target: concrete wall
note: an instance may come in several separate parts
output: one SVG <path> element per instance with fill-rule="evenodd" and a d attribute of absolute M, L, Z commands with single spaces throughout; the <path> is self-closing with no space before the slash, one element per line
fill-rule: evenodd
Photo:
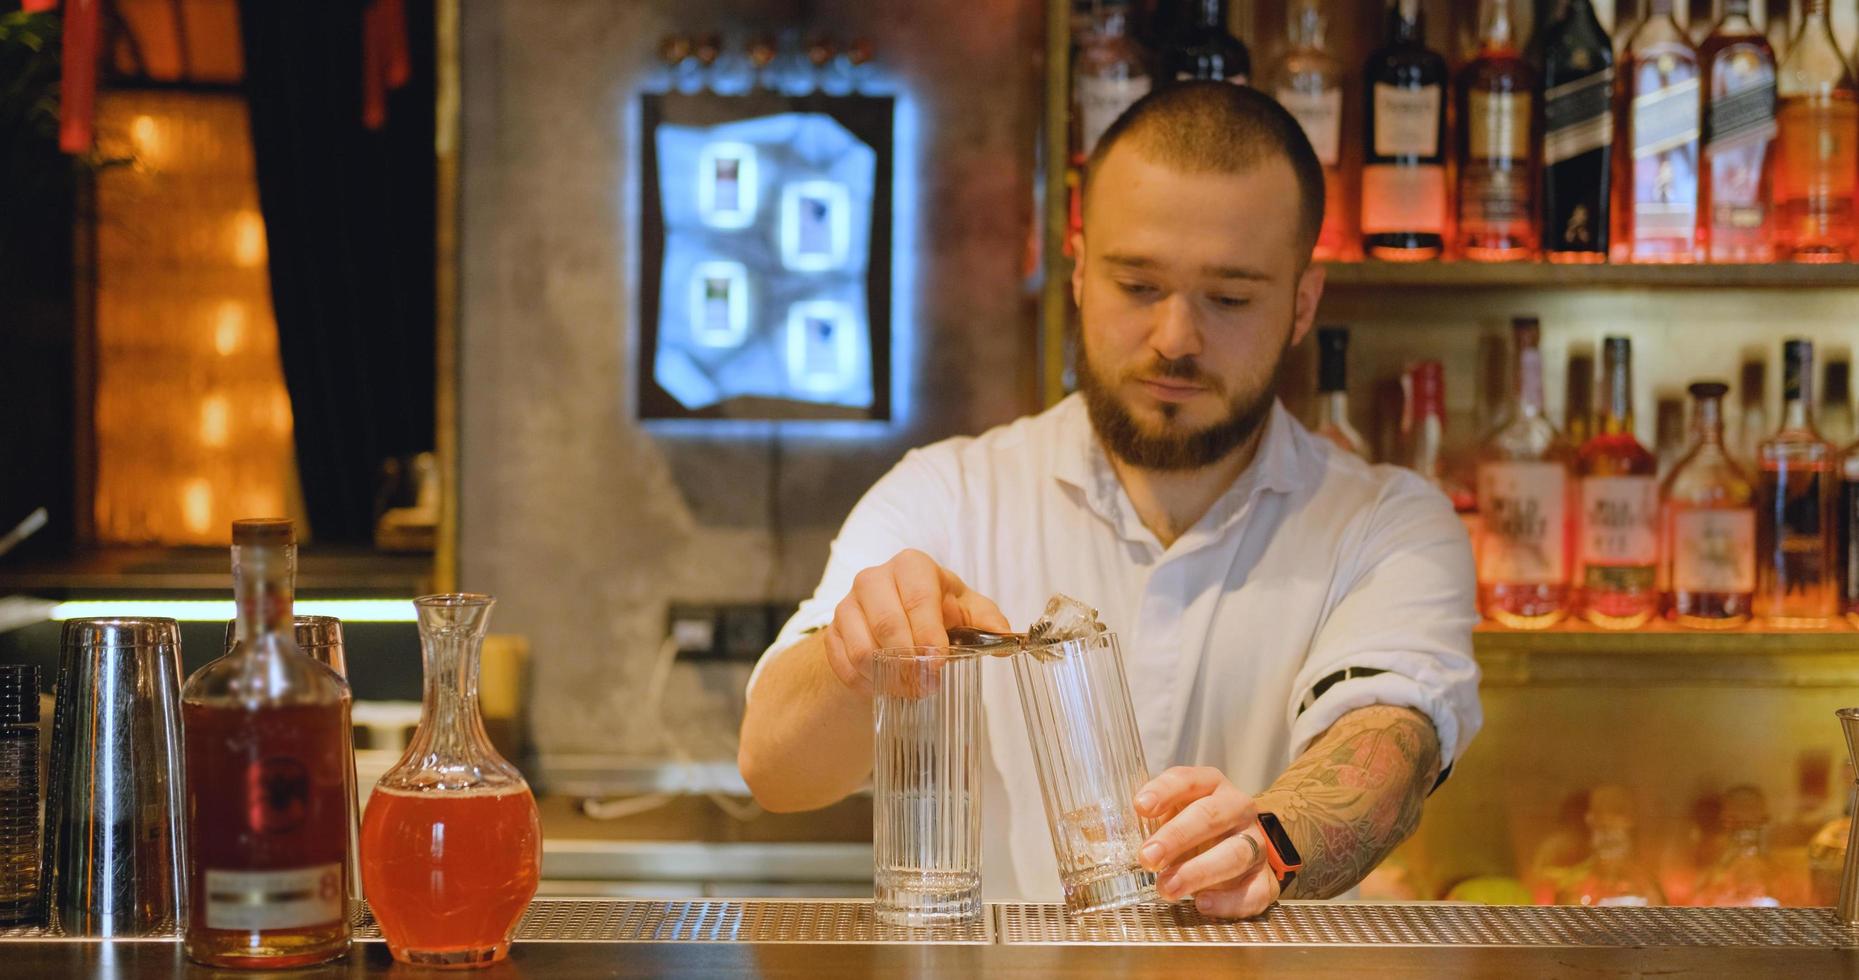
<path fill-rule="evenodd" d="M 811 592 L 835 529 L 862 491 L 911 446 L 1001 423 L 1034 407 L 1034 315 L 1022 281 L 1038 132 L 1040 5 L 1030 0 L 828 0 L 812 4 L 811 29 L 875 39 L 880 60 L 901 76 L 921 115 L 918 238 L 915 294 L 897 297 L 916 311 L 910 419 L 886 435 L 852 441 L 814 441 L 779 433 L 732 440 L 658 436 L 632 419 L 628 356 L 636 325 L 636 96 L 659 39 L 668 33 L 775 26 L 797 16 L 794 4 L 691 0 L 468 0 L 463 5 L 461 586 L 499 596 L 493 629 L 527 635 L 534 653 L 534 733 L 544 754 L 599 752 L 655 759 L 666 753 L 660 726 L 643 707 L 669 601 L 786 598 Z M 674 736 L 699 757 L 729 759 L 745 667 L 680 665 L 672 674 L 664 711 Z"/>

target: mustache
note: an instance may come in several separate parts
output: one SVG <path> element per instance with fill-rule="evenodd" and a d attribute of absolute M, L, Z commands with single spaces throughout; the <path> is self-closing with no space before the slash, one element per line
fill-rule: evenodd
<path fill-rule="evenodd" d="M 1131 372 L 1131 376 L 1140 380 L 1167 380 L 1187 382 L 1208 388 L 1216 393 L 1221 393 L 1225 388 L 1218 380 L 1201 369 L 1196 358 L 1192 355 L 1179 358 L 1159 357 Z"/>

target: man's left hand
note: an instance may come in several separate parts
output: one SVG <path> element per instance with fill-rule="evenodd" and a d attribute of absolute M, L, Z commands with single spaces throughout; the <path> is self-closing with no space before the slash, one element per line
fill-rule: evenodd
<path fill-rule="evenodd" d="M 1247 918 L 1261 914 L 1277 900 L 1281 889 L 1264 856 L 1264 844 L 1253 799 L 1235 787 L 1219 770 L 1208 767 L 1174 767 L 1142 786 L 1134 800 L 1140 816 L 1161 820 L 1163 824 L 1138 852 L 1142 867 L 1157 872 L 1157 896 L 1169 902 L 1192 896 L 1198 911 L 1212 918 Z"/>

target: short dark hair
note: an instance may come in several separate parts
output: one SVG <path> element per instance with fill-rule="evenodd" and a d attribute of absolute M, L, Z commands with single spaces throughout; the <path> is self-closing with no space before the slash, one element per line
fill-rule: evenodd
<path fill-rule="evenodd" d="M 1250 87 L 1215 81 L 1188 81 L 1165 86 L 1137 100 L 1103 132 L 1088 160 L 1085 177 L 1088 194 L 1090 177 L 1116 145 L 1130 139 L 1156 161 L 1191 172 L 1231 174 L 1246 173 L 1277 157 L 1287 160 L 1299 186 L 1300 207 L 1299 243 L 1306 255 L 1315 245 L 1325 212 L 1325 189 L 1322 165 L 1297 120 L 1272 98 Z"/>

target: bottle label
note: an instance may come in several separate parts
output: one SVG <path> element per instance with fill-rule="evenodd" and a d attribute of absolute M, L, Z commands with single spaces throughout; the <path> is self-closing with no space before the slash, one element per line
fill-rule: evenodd
<path fill-rule="evenodd" d="M 1528 143 L 1531 114 L 1531 97 L 1527 94 L 1514 94 L 1474 91 L 1469 94 L 1469 154 L 1473 159 L 1525 161 L 1528 157 Z"/>
<path fill-rule="evenodd" d="M 1404 166 L 1372 163 L 1363 168 L 1363 194 L 1362 231 L 1367 234 L 1413 232 L 1443 234 L 1446 212 L 1446 177 L 1444 167 L 1437 165 Z"/>
<path fill-rule="evenodd" d="M 1765 141 L 1775 134 L 1776 88 L 1773 66 L 1755 44 L 1736 44 L 1722 50 L 1713 59 L 1714 88 L 1707 111 L 1709 142 L 1712 146 L 1749 140 Z"/>
<path fill-rule="evenodd" d="M 1150 78 L 1144 76 L 1135 78 L 1117 79 L 1093 77 L 1078 78 L 1076 89 L 1080 126 L 1080 140 L 1083 154 L 1088 155 L 1092 153 L 1103 133 L 1127 108 L 1150 91 Z"/>
<path fill-rule="evenodd" d="M 1748 509 L 1689 509 L 1676 512 L 1672 526 L 1672 587 L 1676 592 L 1742 594 L 1753 593 L 1756 586 L 1755 551 L 1755 512 Z"/>
<path fill-rule="evenodd" d="M 1461 221 L 1468 227 L 1517 224 L 1527 223 L 1533 214 L 1529 171 L 1520 163 L 1516 165 L 1494 166 L 1488 163 L 1474 162 L 1465 167 L 1461 197 Z"/>
<path fill-rule="evenodd" d="M 345 915 L 341 864 L 327 864 L 307 868 L 252 871 L 205 870 L 205 921 L 207 928 L 247 931 L 297 929 L 322 926 L 341 921 Z"/>
<path fill-rule="evenodd" d="M 1635 96 L 1631 106 L 1633 133 L 1632 154 L 1636 161 L 1677 149 L 1698 140 L 1700 123 L 1699 82 L 1695 76 Z"/>
<path fill-rule="evenodd" d="M 1326 167 L 1337 166 L 1339 158 L 1342 93 L 1338 88 L 1319 93 L 1307 93 L 1288 88 L 1279 88 L 1276 99 L 1298 121 L 1322 165 Z"/>
<path fill-rule="evenodd" d="M 1441 86 L 1430 85 L 1409 89 L 1377 82 L 1373 88 L 1375 118 L 1374 135 L 1374 154 L 1380 157 L 1406 156 L 1431 158 L 1439 155 L 1439 139 L 1441 100 Z"/>
<path fill-rule="evenodd" d="M 1656 479 L 1646 476 L 1613 476 L 1609 477 L 1587 477 L 1581 480 L 1581 557 L 1585 577 L 1593 575 L 1596 566 L 1644 566 L 1648 587 L 1658 556 L 1658 493 Z M 1599 583 L 1585 582 L 1590 588 L 1620 585 L 1633 587 L 1638 583 Z"/>
<path fill-rule="evenodd" d="M 1544 163 L 1550 165 L 1611 145 L 1613 137 L 1612 93 L 1614 72 L 1611 67 L 1552 88 L 1545 93 L 1544 112 L 1545 118 Z"/>
<path fill-rule="evenodd" d="M 1545 462 L 1503 462 L 1482 464 L 1477 473 L 1481 534 L 1477 568 L 1480 581 L 1514 584 L 1560 584 L 1566 580 L 1565 566 L 1567 471 L 1561 464 Z"/>

